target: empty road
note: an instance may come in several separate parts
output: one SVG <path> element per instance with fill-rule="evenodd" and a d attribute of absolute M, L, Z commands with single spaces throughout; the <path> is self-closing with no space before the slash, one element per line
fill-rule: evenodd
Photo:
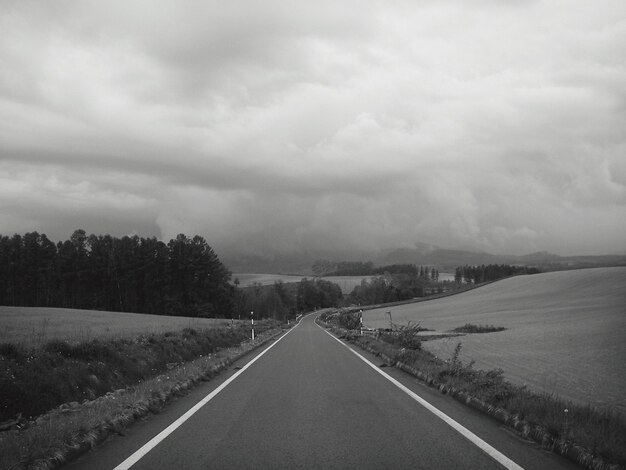
<path fill-rule="evenodd" d="M 381 360 L 358 351 L 374 363 L 373 367 L 315 324 L 311 314 L 255 361 L 258 351 L 234 365 L 230 370 L 173 403 L 164 412 L 130 428 L 126 436 L 118 437 L 65 467 L 69 469 L 265 469 L 482 469 L 574 469 L 578 467 L 523 440 L 494 421 L 428 388 L 396 369 L 382 366 Z M 178 418 L 204 398 L 206 403 L 182 423 Z M 416 400 L 423 398 L 438 409 L 433 412 Z M 155 437 L 174 422 L 166 436 Z"/>

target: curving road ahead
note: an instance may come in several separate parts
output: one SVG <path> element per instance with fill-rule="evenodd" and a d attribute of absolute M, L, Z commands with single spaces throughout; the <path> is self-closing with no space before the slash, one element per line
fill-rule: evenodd
<path fill-rule="evenodd" d="M 372 365 L 317 326 L 312 314 L 256 359 L 252 356 L 243 359 L 225 374 L 195 390 L 188 396 L 175 402 L 162 413 L 131 428 L 126 436 L 116 438 L 66 467 L 70 469 L 248 469 L 404 469 L 533 469 L 544 470 L 574 469 L 578 467 L 523 440 L 494 421 L 422 385 L 399 370 L 385 367 L 379 359 L 359 351 Z M 183 422 L 179 417 L 203 399 L 207 402 Z M 423 399 L 431 404 L 425 406 L 418 401 Z"/>

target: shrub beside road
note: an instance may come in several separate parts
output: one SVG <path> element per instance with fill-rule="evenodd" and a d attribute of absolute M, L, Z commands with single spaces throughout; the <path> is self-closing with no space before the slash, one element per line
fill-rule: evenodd
<path fill-rule="evenodd" d="M 200 330 L 186 328 L 180 331 L 138 336 L 134 339 L 98 340 L 73 345 L 63 341 L 52 341 L 37 351 L 9 343 L 0 344 L 0 354 L 4 367 L 0 371 L 0 394 L 3 398 L 0 440 L 0 469 L 54 468 L 76 454 L 87 450 L 113 433 L 119 433 L 138 418 L 159 410 L 173 397 L 186 391 L 202 380 L 208 380 L 239 357 L 262 344 L 282 331 L 281 325 L 274 321 L 264 320 L 255 325 L 256 340 L 251 342 L 249 325 Z"/>

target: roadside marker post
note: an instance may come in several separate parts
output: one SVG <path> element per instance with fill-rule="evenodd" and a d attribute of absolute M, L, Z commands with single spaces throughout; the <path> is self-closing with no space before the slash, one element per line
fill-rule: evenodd
<path fill-rule="evenodd" d="M 362 337 L 363 335 L 363 318 L 362 309 L 360 309 L 359 311 L 359 315 L 360 331 Z"/>
<path fill-rule="evenodd" d="M 254 313 L 255 312 L 251 311 L 251 339 L 253 340 L 255 339 L 254 326 L 254 319 L 253 315 Z"/>

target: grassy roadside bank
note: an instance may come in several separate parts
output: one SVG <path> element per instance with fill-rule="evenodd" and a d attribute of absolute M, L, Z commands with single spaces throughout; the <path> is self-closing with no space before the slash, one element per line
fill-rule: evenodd
<path fill-rule="evenodd" d="M 120 433 L 134 421 L 150 413 L 158 412 L 169 400 L 191 388 L 200 381 L 209 380 L 233 361 L 281 333 L 283 329 L 276 322 L 266 322 L 255 329 L 257 336 L 253 342 L 248 339 L 249 329 L 236 327 L 231 331 L 210 330 L 202 331 L 189 331 L 160 335 L 147 342 L 141 337 L 132 344 L 155 345 L 150 351 L 159 356 L 159 361 L 152 362 L 153 367 L 157 362 L 164 366 L 147 378 L 123 385 L 96 398 L 65 402 L 56 408 L 32 419 L 18 419 L 12 429 L 0 433 L 0 469 L 55 468 L 74 456 L 86 451 L 113 433 Z M 72 363 L 80 361 L 62 356 L 61 361 L 70 363 L 70 370 L 85 372 L 85 367 L 74 368 Z M 132 377 L 130 373 L 121 374 L 120 361 L 113 366 L 116 372 L 111 377 Z M 123 355 L 138 351 L 134 346 L 128 351 L 126 342 L 118 352 Z M 199 344 L 212 351 L 207 353 L 199 352 Z M 187 359 L 190 350 L 197 353 L 194 360 Z M 125 371 L 136 372 L 134 365 Z M 145 365 L 144 370 L 149 371 L 155 368 Z M 144 360 L 142 356 L 134 359 L 138 362 Z M 170 351 L 166 356 L 161 351 Z M 120 385 L 120 381 L 110 383 Z"/>
<path fill-rule="evenodd" d="M 473 369 L 471 364 L 462 364 L 459 358 L 460 346 L 449 360 L 443 361 L 422 349 L 418 339 L 405 337 L 406 330 L 395 335 L 381 335 L 379 339 L 369 336 L 361 336 L 358 330 L 348 330 L 342 327 L 337 314 L 321 315 L 318 321 L 338 336 L 381 357 L 390 364 L 402 369 L 431 386 L 474 408 L 486 413 L 514 429 L 520 434 L 537 442 L 545 448 L 563 455 L 589 469 L 602 470 L 613 470 L 624 469 L 626 464 L 626 424 L 622 415 L 598 410 L 588 406 L 573 405 L 551 395 L 537 394 L 526 388 L 513 385 L 504 380 L 502 370 L 482 371 Z"/>

